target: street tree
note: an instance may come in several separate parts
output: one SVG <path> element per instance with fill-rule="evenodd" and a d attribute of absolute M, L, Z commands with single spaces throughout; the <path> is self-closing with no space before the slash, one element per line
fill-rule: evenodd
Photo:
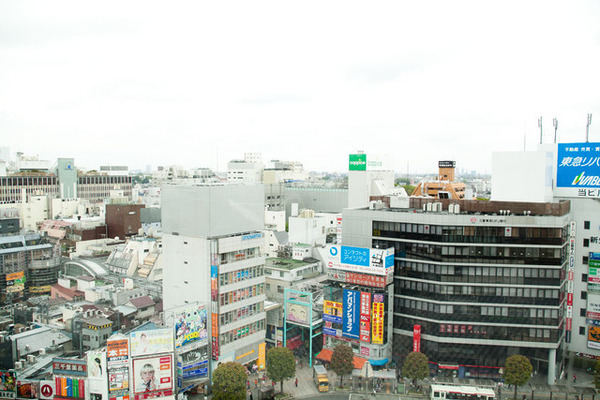
<path fill-rule="evenodd" d="M 342 386 L 343 380 L 343 376 L 346 375 L 351 374 L 354 367 L 353 362 L 354 354 L 351 348 L 344 344 L 340 344 L 334 348 L 331 359 L 331 368 L 340 378 L 340 387 Z"/>
<path fill-rule="evenodd" d="M 212 387 L 214 400 L 246 400 L 246 383 L 247 379 L 246 370 L 241 364 L 234 362 L 227 362 L 219 365 L 213 375 L 213 385 Z"/>
<path fill-rule="evenodd" d="M 403 375 L 409 379 L 413 380 L 413 384 L 416 384 L 416 380 L 421 380 L 426 378 L 429 376 L 429 372 L 428 357 L 424 354 L 420 352 L 410 352 L 407 356 L 404 362 L 402 370 Z"/>
<path fill-rule="evenodd" d="M 528 358 L 521 355 L 514 355 L 507 358 L 505 366 L 504 377 L 506 383 L 515 387 L 514 394 L 514 400 L 516 400 L 517 394 L 517 387 L 523 385 L 529 381 L 533 368 Z"/>
<path fill-rule="evenodd" d="M 267 375 L 272 381 L 280 381 L 280 390 L 283 394 L 283 381 L 294 377 L 296 373 L 296 369 L 295 358 L 291 350 L 286 347 L 272 347 L 267 353 L 266 361 Z"/>
<path fill-rule="evenodd" d="M 595 365 L 594 371 L 593 374 L 593 382 L 595 386 L 596 389 L 600 389 L 600 360 L 598 360 Z"/>

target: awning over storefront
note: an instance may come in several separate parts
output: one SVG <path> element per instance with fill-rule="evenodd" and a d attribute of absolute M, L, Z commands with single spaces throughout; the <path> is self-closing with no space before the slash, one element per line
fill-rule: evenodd
<path fill-rule="evenodd" d="M 382 366 L 388 363 L 389 360 L 386 357 L 385 359 L 377 360 L 372 360 L 374 359 L 369 360 L 369 363 L 373 366 Z"/>
<path fill-rule="evenodd" d="M 439 369 L 457 370 L 459 369 L 459 366 L 456 364 L 449 364 L 439 363 L 438 365 Z"/>
<path fill-rule="evenodd" d="M 315 357 L 319 360 L 327 362 L 330 362 L 332 357 L 333 351 L 328 349 L 324 349 Z M 356 356 L 354 356 L 353 359 L 353 364 L 355 369 L 361 369 L 367 360 Z"/>

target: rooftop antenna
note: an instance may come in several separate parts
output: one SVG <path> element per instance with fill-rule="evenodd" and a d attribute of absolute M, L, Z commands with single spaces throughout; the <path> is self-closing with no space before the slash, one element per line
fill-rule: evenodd
<path fill-rule="evenodd" d="M 555 131 L 554 140 L 555 145 L 557 141 L 557 132 L 558 122 L 557 118 L 553 118 L 553 124 Z"/>
<path fill-rule="evenodd" d="M 542 133 L 543 135 L 542 126 L 542 118 L 541 116 L 538 120 L 538 126 L 540 129 L 540 144 L 542 144 Z"/>
<path fill-rule="evenodd" d="M 589 141 L 589 128 L 591 124 L 592 118 L 592 114 L 590 113 L 588 113 L 587 118 L 586 135 L 586 143 L 590 142 Z"/>

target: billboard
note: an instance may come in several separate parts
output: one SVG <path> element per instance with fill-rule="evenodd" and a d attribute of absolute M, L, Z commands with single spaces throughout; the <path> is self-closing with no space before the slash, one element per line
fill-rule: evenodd
<path fill-rule="evenodd" d="M 129 382 L 130 378 L 129 373 L 129 368 L 127 364 L 125 364 L 118 366 L 109 366 L 108 371 L 108 387 L 111 398 L 126 395 L 129 393 Z"/>
<path fill-rule="evenodd" d="M 349 171 L 390 171 L 395 169 L 392 162 L 391 156 L 387 155 L 373 154 L 368 155 L 363 153 L 357 154 L 349 154 Z"/>
<path fill-rule="evenodd" d="M 588 326 L 588 348 L 596 349 L 600 349 L 600 327 L 596 326 Z"/>
<path fill-rule="evenodd" d="M 308 307 L 310 306 L 291 303 L 288 303 L 287 308 L 287 320 L 292 322 L 296 322 L 304 324 L 309 324 L 309 312 Z"/>
<path fill-rule="evenodd" d="M 94 378 L 98 378 L 103 377 L 106 373 L 106 353 L 98 351 L 87 351 L 87 359 L 88 377 Z"/>
<path fill-rule="evenodd" d="M 158 329 L 154 330 L 150 330 L 139 332 L 130 332 L 131 350 L 131 357 L 159 353 L 172 352 L 173 350 L 173 334 L 172 329 Z"/>
<path fill-rule="evenodd" d="M 107 361 L 109 364 L 112 363 L 126 362 L 128 359 L 129 350 L 128 352 L 129 344 L 129 340 L 125 338 L 126 339 L 107 340 L 107 349 L 106 353 L 107 357 Z"/>
<path fill-rule="evenodd" d="M 63 375 L 78 376 L 87 377 L 87 362 L 84 360 L 67 359 L 57 358 L 53 358 L 53 375 Z"/>
<path fill-rule="evenodd" d="M 16 372 L 12 371 L 0 371 L 0 398 L 5 399 L 12 399 L 16 398 Z"/>
<path fill-rule="evenodd" d="M 17 397 L 21 399 L 38 399 L 40 392 L 39 388 L 40 384 L 40 381 L 18 380 L 17 383 Z"/>
<path fill-rule="evenodd" d="M 567 189 L 560 192 L 560 195 L 570 195 L 578 197 L 600 197 L 600 143 L 559 143 L 557 154 L 557 168 L 556 187 Z"/>
<path fill-rule="evenodd" d="M 24 291 L 25 285 L 25 280 L 24 271 L 6 274 L 6 293 L 13 293 L 20 292 Z"/>
<path fill-rule="evenodd" d="M 600 295 L 594 294 L 588 294 L 587 299 L 587 307 L 586 318 L 593 320 L 600 320 Z"/>
<path fill-rule="evenodd" d="M 385 276 L 393 273 L 394 259 L 394 248 L 382 249 L 374 249 L 348 246 L 330 245 L 327 250 L 326 261 L 327 267 L 340 270 Z"/>
<path fill-rule="evenodd" d="M 596 267 L 597 266 L 591 266 L 595 260 L 589 260 L 590 265 L 588 275 L 588 294 L 593 293 L 600 294 L 600 266 Z"/>
<path fill-rule="evenodd" d="M 323 307 L 323 320 L 326 321 L 336 323 L 342 323 L 342 315 L 343 304 L 339 302 L 324 300 Z"/>
<path fill-rule="evenodd" d="M 413 352 L 420 352 L 421 332 L 421 325 L 414 325 L 413 330 Z"/>
<path fill-rule="evenodd" d="M 360 292 L 353 290 L 344 289 L 343 292 L 343 324 L 342 334 L 343 336 L 355 339 L 359 339 L 359 312 Z"/>
<path fill-rule="evenodd" d="M 381 294 L 373 294 L 373 300 L 372 331 L 372 344 L 383 344 L 384 320 L 384 296 Z"/>
<path fill-rule="evenodd" d="M 173 354 L 144 358 L 133 359 L 132 364 L 133 386 L 134 400 L 139 400 L 156 397 L 161 397 L 172 396 L 174 391 L 173 370 Z"/>
<path fill-rule="evenodd" d="M 61 377 L 55 376 L 55 399 L 60 399 L 64 398 L 71 399 L 85 399 L 85 384 L 86 378 L 82 377 L 77 378 L 73 377 Z"/>
<path fill-rule="evenodd" d="M 175 314 L 175 347 L 178 348 L 192 342 L 200 340 L 208 340 L 207 327 L 207 311 L 205 305 L 200 305 L 198 306 L 192 307 Z"/>
<path fill-rule="evenodd" d="M 366 292 L 361 292 L 360 295 L 360 341 L 366 342 L 370 342 L 371 316 L 371 311 L 370 313 L 371 305 L 371 294 Z"/>

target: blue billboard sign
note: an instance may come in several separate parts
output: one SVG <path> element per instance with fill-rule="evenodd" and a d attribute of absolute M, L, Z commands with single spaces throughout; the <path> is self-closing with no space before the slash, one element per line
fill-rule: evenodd
<path fill-rule="evenodd" d="M 556 186 L 566 188 L 600 188 L 600 143 L 562 143 L 558 144 L 557 167 L 557 181 Z"/>
<path fill-rule="evenodd" d="M 598 253 L 590 252 L 589 255 L 589 259 L 592 260 L 600 260 L 600 253 Z"/>
<path fill-rule="evenodd" d="M 342 323 L 342 319 L 341 317 L 327 314 L 323 314 L 323 320 L 334 323 Z"/>
<path fill-rule="evenodd" d="M 353 247 L 347 246 L 341 246 L 341 263 L 346 264 L 356 265 L 363 266 L 369 266 L 370 260 L 370 249 L 366 248 Z"/>
<path fill-rule="evenodd" d="M 359 314 L 360 296 L 360 292 L 353 290 L 344 289 L 343 294 L 343 324 L 342 335 L 349 338 L 358 339 L 359 337 L 360 321 Z"/>

